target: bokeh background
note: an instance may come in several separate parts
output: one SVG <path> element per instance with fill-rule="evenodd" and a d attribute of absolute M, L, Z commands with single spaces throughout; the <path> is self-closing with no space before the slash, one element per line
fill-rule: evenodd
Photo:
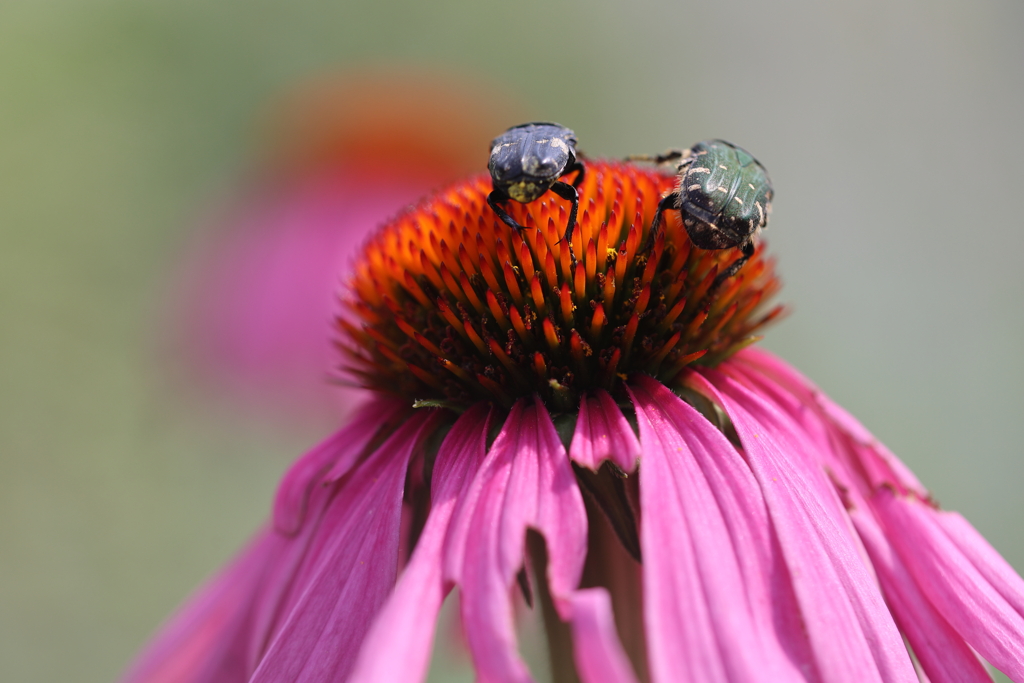
<path fill-rule="evenodd" d="M 297 82 L 321 74 L 428 69 L 479 85 L 479 98 L 505 97 L 512 123 L 540 118 L 572 126 L 589 156 L 623 156 L 722 136 L 751 150 L 770 168 L 777 196 L 767 239 L 779 260 L 792 315 L 770 331 L 764 345 L 792 362 L 856 415 L 915 470 L 945 507 L 962 511 L 1019 570 L 1024 570 L 1024 285 L 1022 281 L 1024 148 L 1024 5 L 1017 0 L 790 1 L 778 3 L 677 1 L 355 2 L 268 1 L 6 0 L 0 4 L 0 681 L 111 681 L 161 620 L 252 533 L 266 516 L 276 480 L 292 458 L 326 435 L 338 419 L 332 409 L 275 411 L 198 370 L 183 350 L 174 320 L 184 263 L 212 225 L 208 215 L 248 182 L 261 150 L 261 116 Z M 477 141 L 484 167 L 488 137 Z"/>

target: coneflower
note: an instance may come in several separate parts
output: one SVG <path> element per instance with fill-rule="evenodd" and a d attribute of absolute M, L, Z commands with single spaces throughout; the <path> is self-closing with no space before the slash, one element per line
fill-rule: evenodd
<path fill-rule="evenodd" d="M 366 235 L 405 205 L 478 169 L 480 152 L 475 141 L 501 125 L 518 107 L 484 84 L 409 64 L 366 68 L 319 76 L 291 89 L 264 111 L 262 133 L 251 170 L 215 215 L 207 216 L 179 270 L 174 296 L 176 319 L 169 322 L 200 379 L 232 389 L 248 403 L 263 407 L 277 419 L 299 417 L 307 422 L 312 415 L 329 419 L 345 414 L 353 401 L 349 393 L 324 381 L 335 360 L 328 338 L 339 275 L 355 255 Z M 451 129 L 462 130 L 464 138 L 451 139 Z"/>
<path fill-rule="evenodd" d="M 785 363 L 749 345 L 781 309 L 765 307 L 779 285 L 763 244 L 736 275 L 711 286 L 740 254 L 734 249 L 705 251 L 692 246 L 677 212 L 669 212 L 651 249 L 643 248 L 659 199 L 673 188 L 675 177 L 634 165 L 588 161 L 574 236 L 575 266 L 563 241 L 569 203 L 553 196 L 508 208 L 524 231 L 513 232 L 488 209 L 489 178 L 482 176 L 454 185 L 384 225 L 368 242 L 344 298 L 337 342 L 346 369 L 372 396 L 349 424 L 296 462 L 278 489 L 272 523 L 170 622 L 128 673 L 125 681 L 420 681 L 426 676 L 439 609 L 447 593 L 458 590 L 461 622 L 479 681 L 531 681 L 513 630 L 517 591 L 544 613 L 556 681 L 918 681 L 913 655 L 930 681 L 989 680 L 979 655 L 1015 680 L 1024 681 L 1024 582 L 960 515 L 939 510 L 916 478 L 862 426 Z"/>

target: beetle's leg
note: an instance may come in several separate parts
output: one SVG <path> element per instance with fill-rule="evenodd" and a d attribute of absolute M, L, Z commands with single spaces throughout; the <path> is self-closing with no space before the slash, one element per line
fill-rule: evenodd
<path fill-rule="evenodd" d="M 563 238 L 568 247 L 572 264 L 576 265 L 576 258 L 572 249 L 571 240 L 578 210 L 579 198 L 577 190 L 574 186 L 564 182 L 558 181 L 553 184 L 550 189 L 556 194 L 563 199 L 571 201 L 572 204 L 565 233 Z"/>
<path fill-rule="evenodd" d="M 516 232 L 523 230 L 524 226 L 519 225 L 505 210 L 498 202 L 510 201 L 510 197 L 505 193 L 495 189 L 487 196 L 487 203 L 495 213 L 502 221 Z"/>
<path fill-rule="evenodd" d="M 691 155 L 687 155 L 677 164 L 676 169 L 676 174 L 681 174 L 686 167 L 691 165 L 694 161 L 694 157 Z M 680 182 L 682 182 L 682 178 L 679 178 Z"/>
<path fill-rule="evenodd" d="M 573 163 L 568 166 L 564 172 L 563 175 L 570 173 L 573 171 L 579 171 L 571 184 L 574 188 L 578 188 L 584 179 L 585 173 L 585 167 L 582 161 L 577 158 Z"/>
<path fill-rule="evenodd" d="M 658 155 L 631 155 L 626 157 L 625 161 L 646 161 L 659 165 L 683 159 L 689 156 L 690 150 L 670 149 Z"/>
<path fill-rule="evenodd" d="M 682 159 L 684 160 L 689 158 L 691 154 L 691 150 L 670 149 L 656 156 L 654 160 L 656 164 L 664 164 Z"/>
<path fill-rule="evenodd" d="M 647 239 L 644 244 L 639 253 L 646 253 L 652 249 L 661 226 L 662 214 L 667 210 L 676 208 L 681 199 L 679 192 L 674 192 L 662 198 L 656 210 Z"/>
<path fill-rule="evenodd" d="M 724 271 L 716 277 L 708 291 L 708 294 L 713 293 L 722 282 L 736 274 L 753 255 L 755 251 L 755 247 L 752 240 L 748 239 L 741 247 L 742 256 L 735 261 Z"/>
<path fill-rule="evenodd" d="M 755 252 L 755 247 L 752 240 L 748 239 L 746 242 L 740 245 L 742 256 L 734 262 L 724 271 L 716 276 L 696 310 L 701 311 L 705 310 L 709 305 L 713 296 L 721 284 L 730 277 L 734 276 L 751 257 Z"/>

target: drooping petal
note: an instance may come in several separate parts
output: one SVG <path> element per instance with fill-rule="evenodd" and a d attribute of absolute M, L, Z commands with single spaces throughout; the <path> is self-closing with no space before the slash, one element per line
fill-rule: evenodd
<path fill-rule="evenodd" d="M 887 490 L 881 490 L 872 501 L 888 532 L 887 536 L 920 589 L 961 637 L 997 668 L 1015 680 L 1024 680 L 1024 613 L 1020 608 L 1024 599 L 1024 580 L 1017 576 L 1008 576 L 1001 563 L 993 560 L 994 553 L 969 525 L 910 496 L 898 496 Z"/>
<path fill-rule="evenodd" d="M 735 355 L 726 365 L 731 369 L 746 371 L 747 381 L 759 382 L 759 386 L 769 394 L 785 391 L 793 396 L 792 402 L 804 416 L 815 414 L 829 427 L 842 433 L 850 443 L 840 445 L 857 464 L 857 470 L 865 473 L 872 487 L 883 485 L 896 485 L 925 498 L 929 493 L 909 468 L 905 465 L 851 415 L 832 400 L 800 373 L 768 352 L 751 347 Z"/>
<path fill-rule="evenodd" d="M 537 401 L 533 408 L 533 425 L 528 412 L 522 423 L 526 430 L 535 430 L 537 446 L 537 479 L 532 483 L 528 468 L 514 468 L 510 495 L 515 491 L 537 491 L 537 507 L 535 516 L 524 520 L 528 526 L 539 531 L 546 541 L 546 580 L 554 606 L 560 617 L 571 624 L 574 644 L 574 660 L 583 683 L 634 683 L 635 676 L 616 633 L 609 599 L 603 590 L 578 591 L 587 549 L 588 523 L 582 497 L 563 445 L 543 404 Z M 521 487 L 516 485 L 516 473 L 523 476 Z"/>
<path fill-rule="evenodd" d="M 260 543 L 242 552 L 222 575 L 190 601 L 180 617 L 176 617 L 154 642 L 134 670 L 135 681 L 161 680 L 159 671 L 177 672 L 170 679 L 184 681 L 246 681 L 256 669 L 287 615 L 286 605 L 295 602 L 302 587 L 301 572 L 310 562 L 310 549 L 325 542 L 322 527 L 326 510 L 333 500 L 334 491 L 318 484 L 325 481 L 325 472 L 333 465 L 354 462 L 385 420 L 392 418 L 400 405 L 392 401 L 377 401 L 364 407 L 360 413 L 365 420 L 346 427 L 302 457 L 286 474 L 276 498 L 277 523 L 260 536 Z"/>
<path fill-rule="evenodd" d="M 886 597 L 901 630 L 906 636 L 925 672 L 933 683 L 966 683 L 991 680 L 984 666 L 973 651 L 928 600 L 907 570 L 878 525 L 869 512 L 857 508 L 850 512 L 856 528 L 866 547 Z"/>
<path fill-rule="evenodd" d="M 640 444 L 621 411 L 609 393 L 601 388 L 585 396 L 581 401 L 575 431 L 570 448 L 570 458 L 579 464 L 596 472 L 603 460 L 612 460 L 622 471 L 630 472 L 635 469 L 636 461 L 640 454 Z"/>
<path fill-rule="evenodd" d="M 402 496 L 408 463 L 424 432 L 437 418 L 432 410 L 415 413 L 371 455 L 350 473 L 326 508 L 318 535 L 306 556 L 295 582 L 297 588 L 285 606 L 283 624 L 252 677 L 252 683 L 265 683 L 281 681 L 312 682 L 343 680 L 353 665 L 360 644 L 374 617 L 394 585 L 397 568 Z"/>
<path fill-rule="evenodd" d="M 652 378 L 636 377 L 629 388 L 636 408 L 643 454 L 640 468 L 641 530 L 648 657 L 654 682 L 682 681 L 816 680 L 807 642 L 800 626 L 788 576 L 771 533 L 767 510 L 756 481 L 733 445 L 699 413 Z"/>
<path fill-rule="evenodd" d="M 323 481 L 326 472 L 328 480 L 337 480 L 354 465 L 356 460 L 377 433 L 382 425 L 393 418 L 403 407 L 401 402 L 388 399 L 376 399 L 360 409 L 349 424 L 297 460 L 285 474 L 276 494 L 274 504 L 274 526 L 281 534 L 294 534 L 302 525 L 311 489 Z"/>
<path fill-rule="evenodd" d="M 202 588 L 161 628 L 160 633 L 138 657 L 122 679 L 122 683 L 243 683 L 248 677 L 244 654 L 252 596 L 260 583 L 267 564 L 272 558 L 274 540 L 272 531 L 263 531 L 218 575 Z"/>
<path fill-rule="evenodd" d="M 509 490 L 536 491 L 537 501 L 536 513 L 532 518 L 526 517 L 523 521 L 543 535 L 547 543 L 547 579 L 555 606 L 563 618 L 567 618 L 567 608 L 560 606 L 560 601 L 568 597 L 579 585 L 586 556 L 588 525 L 584 503 L 565 449 L 543 404 L 537 401 L 533 408 L 533 423 L 528 422 L 531 416 L 528 411 L 523 424 L 525 429 L 535 432 L 537 465 L 536 480 L 531 480 L 531 473 L 525 468 L 516 468 L 513 473 L 513 483 L 517 487 Z"/>
<path fill-rule="evenodd" d="M 814 394 L 816 404 L 835 428 L 848 437 L 847 451 L 864 470 L 871 485 L 875 487 L 884 486 L 898 486 L 901 490 L 912 492 L 921 497 L 929 497 L 929 492 L 908 467 L 843 408 L 819 391 Z"/>
<path fill-rule="evenodd" d="M 413 683 L 425 679 L 439 611 L 444 598 L 451 588 L 451 583 L 442 580 L 442 552 L 450 521 L 459 500 L 465 493 L 485 456 L 489 414 L 486 404 L 478 404 L 460 417 L 442 443 L 435 463 L 432 480 L 433 493 L 431 511 L 411 558 L 400 578 L 394 592 L 378 616 L 364 642 L 350 680 L 354 683 L 403 681 Z"/>
<path fill-rule="evenodd" d="M 724 407 L 737 431 L 744 448 L 746 459 L 759 483 L 794 583 L 794 587 L 822 681 L 917 681 L 917 677 L 896 626 L 864 561 L 841 501 L 812 454 L 805 452 L 806 440 L 780 412 L 734 379 L 711 370 L 702 370 L 705 380 L 697 374 L 690 377 L 696 387 Z"/>
<path fill-rule="evenodd" d="M 955 512 L 943 512 L 931 510 L 934 520 L 943 528 L 947 535 L 979 572 L 1013 608 L 1019 614 L 1024 615 L 1024 580 L 1009 564 L 963 516 Z"/>

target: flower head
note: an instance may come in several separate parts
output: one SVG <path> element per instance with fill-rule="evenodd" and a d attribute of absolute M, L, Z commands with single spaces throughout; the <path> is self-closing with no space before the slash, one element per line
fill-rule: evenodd
<path fill-rule="evenodd" d="M 1016 680 L 1024 680 L 1024 582 L 960 516 L 939 510 L 917 479 L 856 421 L 780 360 L 748 346 L 757 330 L 780 312 L 762 307 L 778 285 L 762 246 L 735 276 L 711 286 L 738 254 L 732 249 L 706 251 L 692 246 L 678 216 L 671 216 L 650 249 L 644 248 L 657 202 L 675 179 L 634 165 L 589 162 L 573 244 L 581 258 L 574 266 L 561 237 L 569 210 L 553 196 L 511 210 L 525 231 L 511 232 L 488 209 L 484 177 L 456 184 L 396 218 L 367 242 L 337 323 L 345 367 L 375 394 L 352 422 L 296 462 L 278 488 L 272 524 L 175 618 L 128 674 L 127 681 L 414 681 L 424 679 L 441 602 L 456 589 L 467 643 L 480 681 L 531 681 L 516 644 L 514 602 L 519 592 L 545 613 L 555 678 L 586 681 L 917 681 L 911 650 L 931 681 L 987 679 L 981 656 Z"/>
<path fill-rule="evenodd" d="M 491 181 L 485 176 L 454 186 L 396 219 L 372 238 L 354 276 L 347 308 L 355 315 L 338 320 L 346 335 L 341 343 L 351 359 L 350 370 L 369 388 L 468 405 L 480 400 L 496 400 L 509 407 L 518 398 L 536 394 L 557 411 L 575 410 L 585 392 L 597 389 L 615 391 L 629 373 L 643 372 L 670 385 L 690 363 L 715 364 L 749 342 L 751 333 L 779 313 L 780 307 L 760 316 L 759 305 L 778 288 L 772 265 L 758 252 L 739 277 L 710 293 L 716 274 L 737 257 L 737 250 L 701 250 L 692 246 L 677 213 L 649 249 L 642 249 L 660 195 L 672 189 L 673 177 L 632 165 L 591 163 L 580 191 L 584 199 L 573 241 L 580 247 L 581 260 L 573 265 L 563 234 L 570 203 L 551 194 L 539 201 L 514 205 L 515 219 L 529 229 L 517 232 L 498 222 L 485 204 Z"/>

